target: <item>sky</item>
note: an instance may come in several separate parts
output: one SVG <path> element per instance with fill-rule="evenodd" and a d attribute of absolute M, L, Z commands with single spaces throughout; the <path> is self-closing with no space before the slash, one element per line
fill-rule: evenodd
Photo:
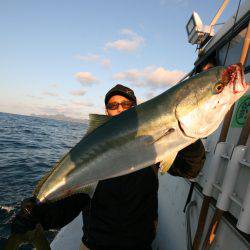
<path fill-rule="evenodd" d="M 0 112 L 30 115 L 49 115 L 62 114 L 69 117 L 81 119 L 87 118 L 89 113 L 104 113 L 104 97 L 108 90 L 118 83 L 128 86 L 134 90 L 139 102 L 145 101 L 161 93 L 172 86 L 183 76 L 193 68 L 193 64 L 197 56 L 194 46 L 188 43 L 185 26 L 193 11 L 198 12 L 204 24 L 208 26 L 223 0 L 110 0 L 103 1 L 91 0 L 45 0 L 41 1 L 27 0 L 0 0 L 0 28 L 1 32 L 0 45 Z M 238 1 L 231 1 L 220 19 L 226 21 L 236 10 Z"/>

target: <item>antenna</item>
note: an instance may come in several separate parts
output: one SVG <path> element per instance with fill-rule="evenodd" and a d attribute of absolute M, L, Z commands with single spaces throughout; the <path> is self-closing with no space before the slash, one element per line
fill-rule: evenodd
<path fill-rule="evenodd" d="M 192 45 L 197 44 L 199 45 L 199 50 L 213 35 L 214 37 L 214 30 L 213 28 L 216 24 L 221 15 L 229 2 L 229 0 L 224 0 L 224 1 L 221 6 L 218 10 L 211 22 L 209 26 L 203 24 L 200 17 L 199 17 L 198 13 L 194 12 L 193 13 L 186 25 L 187 35 L 188 33 L 188 39 L 189 43 L 194 44 Z"/>

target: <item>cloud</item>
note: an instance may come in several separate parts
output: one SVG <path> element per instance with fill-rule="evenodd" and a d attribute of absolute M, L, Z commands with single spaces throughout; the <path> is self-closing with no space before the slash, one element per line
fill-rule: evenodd
<path fill-rule="evenodd" d="M 106 43 L 104 48 L 105 50 L 110 49 L 116 49 L 116 50 L 129 52 L 137 50 L 143 43 L 144 45 L 144 38 L 140 36 L 136 33 L 133 31 L 129 29 L 123 29 L 119 32 L 123 35 L 127 37 L 126 38 L 113 41 L 109 42 Z"/>
<path fill-rule="evenodd" d="M 111 64 L 110 59 L 106 58 L 102 60 L 101 63 L 102 67 L 105 68 L 111 68 Z"/>
<path fill-rule="evenodd" d="M 34 95 L 28 94 L 26 96 L 30 98 L 42 100 L 44 97 Z"/>
<path fill-rule="evenodd" d="M 131 82 L 132 81 L 138 81 L 139 79 L 143 74 L 144 73 L 136 69 L 132 69 L 127 71 L 117 73 L 112 77 L 116 80 L 126 80 Z"/>
<path fill-rule="evenodd" d="M 150 99 L 151 99 L 156 96 L 156 93 L 152 91 L 148 92 L 147 92 L 145 96 L 147 100 Z"/>
<path fill-rule="evenodd" d="M 81 96 L 85 95 L 86 91 L 84 90 L 71 90 L 69 93 L 74 96 Z"/>
<path fill-rule="evenodd" d="M 82 61 L 89 62 L 93 62 L 98 61 L 100 56 L 97 54 L 93 54 L 83 55 L 77 54 L 75 57 L 75 58 L 80 60 Z"/>
<path fill-rule="evenodd" d="M 144 98 L 140 97 L 142 98 L 137 98 L 137 104 L 140 104 L 145 102 L 146 101 L 145 98 Z"/>
<path fill-rule="evenodd" d="M 178 70 L 168 70 L 163 67 L 150 66 L 141 70 L 135 69 L 131 69 L 127 71 L 117 73 L 112 77 L 116 80 L 120 80 L 127 81 L 132 83 L 136 86 L 144 86 L 154 88 L 162 88 L 168 86 L 168 87 L 173 85 L 179 81 L 185 74 L 185 72 Z"/>
<path fill-rule="evenodd" d="M 99 82 L 100 81 L 89 72 L 79 72 L 75 74 L 76 79 L 83 85 L 92 85 Z"/>
<path fill-rule="evenodd" d="M 46 96 L 41 100 L 36 96 L 32 94 L 25 95 L 25 98 L 20 98 L 22 99 L 16 98 L 9 99 L 4 98 L 0 99 L 0 111 L 5 112 L 20 114 L 24 114 L 28 115 L 33 114 L 41 115 L 45 114 L 50 115 L 62 114 L 69 117 L 76 118 L 88 118 L 88 113 L 104 113 L 104 107 L 100 102 L 96 100 L 92 103 L 91 100 L 77 100 L 73 97 L 69 100 L 70 99 L 54 98 L 47 98 Z"/>
<path fill-rule="evenodd" d="M 55 96 L 53 97 L 58 96 L 59 96 L 59 94 L 54 92 L 46 91 L 45 91 L 41 94 L 48 96 Z"/>
<path fill-rule="evenodd" d="M 157 68 L 148 74 L 147 74 L 145 78 L 148 84 L 152 84 L 161 87 L 168 85 L 172 85 L 178 82 L 185 74 L 186 73 L 178 70 L 176 70 L 172 71 L 164 69 L 163 67 L 158 67 L 160 68 Z"/>
<path fill-rule="evenodd" d="M 124 35 L 131 36 L 138 36 L 135 32 L 130 29 L 127 29 L 125 28 L 121 30 L 120 33 Z"/>
<path fill-rule="evenodd" d="M 50 87 L 54 88 L 58 88 L 60 85 L 56 83 L 53 83 L 49 85 Z"/>
<path fill-rule="evenodd" d="M 81 101 L 72 100 L 71 103 L 76 106 L 79 107 L 79 106 L 82 107 L 93 107 L 94 105 L 94 104 L 89 102 Z"/>
<path fill-rule="evenodd" d="M 55 115 L 61 114 L 66 116 L 79 119 L 84 118 L 88 118 L 89 113 L 98 113 L 102 112 L 102 108 L 94 106 L 92 103 L 83 101 L 77 101 L 71 100 L 69 101 L 64 103 L 58 104 L 53 104 L 42 105 L 36 106 L 34 110 L 31 111 L 36 114 Z"/>
<path fill-rule="evenodd" d="M 79 54 L 74 57 L 82 61 L 87 62 L 95 62 L 99 63 L 102 67 L 107 69 L 111 68 L 111 63 L 110 59 L 106 58 L 103 57 L 103 56 L 96 54 L 89 54 L 85 56 Z"/>

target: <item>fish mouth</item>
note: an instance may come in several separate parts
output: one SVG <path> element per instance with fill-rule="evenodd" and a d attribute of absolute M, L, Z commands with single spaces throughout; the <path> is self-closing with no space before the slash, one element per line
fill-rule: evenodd
<path fill-rule="evenodd" d="M 239 64 L 234 64 L 227 67 L 222 73 L 222 83 L 225 85 L 229 85 L 230 88 L 234 94 L 239 94 L 243 93 L 247 91 L 249 86 L 245 81 L 244 72 L 243 67 L 241 63 L 237 63 Z"/>

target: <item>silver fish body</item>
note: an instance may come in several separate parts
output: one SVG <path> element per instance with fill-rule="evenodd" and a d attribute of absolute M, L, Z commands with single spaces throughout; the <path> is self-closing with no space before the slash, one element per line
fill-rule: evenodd
<path fill-rule="evenodd" d="M 40 202 L 51 201 L 57 200 L 78 192 L 89 192 L 88 186 L 97 181 L 121 175 L 130 173 L 158 162 L 164 163 L 171 155 L 175 155 L 178 151 L 200 138 L 207 136 L 216 130 L 233 103 L 243 95 L 247 89 L 242 72 L 242 68 L 238 65 L 233 65 L 232 68 L 217 67 L 188 79 L 178 84 L 156 97 L 148 101 L 126 111 L 117 116 L 111 118 L 106 122 L 88 134 L 64 157 L 60 161 L 41 182 L 36 189 L 35 194 Z M 214 88 L 220 85 L 224 88 L 221 92 Z M 236 94 L 235 89 L 240 89 Z"/>

